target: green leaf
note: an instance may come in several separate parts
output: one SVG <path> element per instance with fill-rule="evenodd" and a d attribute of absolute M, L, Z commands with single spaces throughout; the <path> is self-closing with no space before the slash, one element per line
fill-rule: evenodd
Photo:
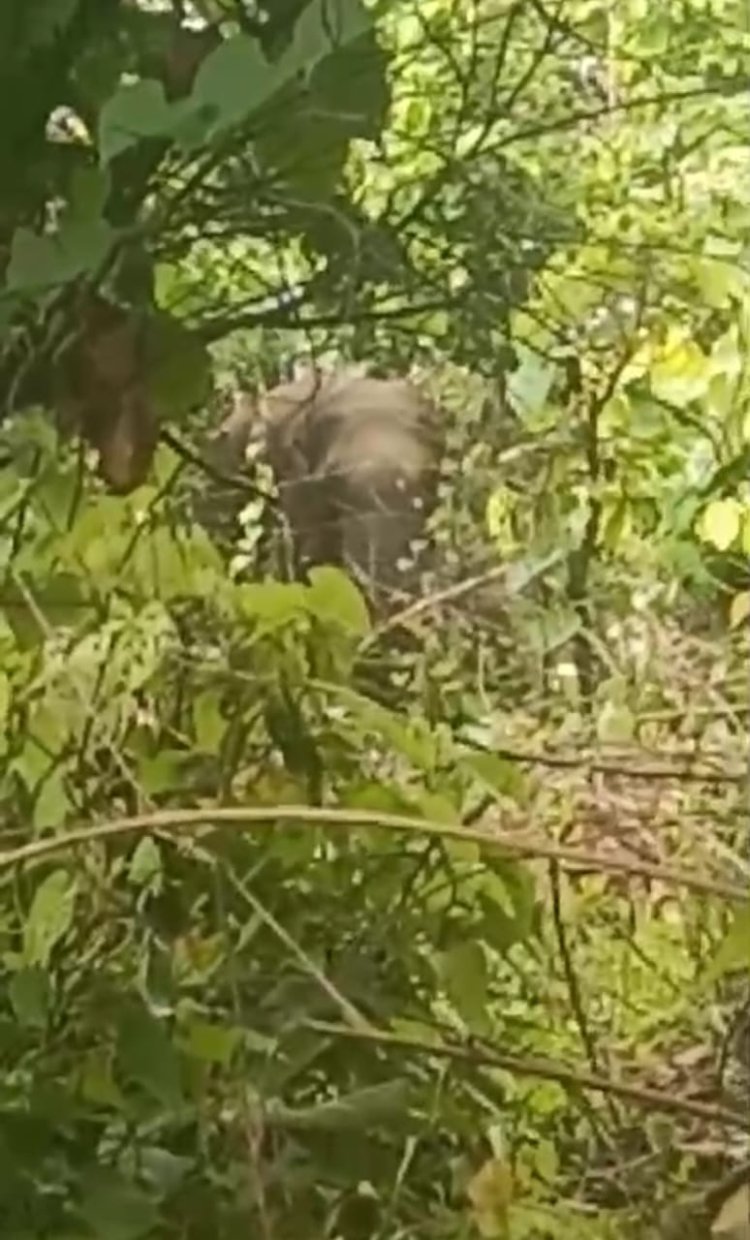
<path fill-rule="evenodd" d="M 171 1193 L 182 1184 L 194 1165 L 193 1158 L 179 1156 L 167 1149 L 155 1146 L 146 1146 L 139 1149 L 139 1167 L 143 1180 L 150 1184 L 161 1195 Z"/>
<path fill-rule="evenodd" d="M 523 795 L 527 782 L 521 767 L 517 764 L 492 753 L 479 750 L 462 751 L 460 758 L 460 765 L 484 786 L 488 791 L 517 800 Z"/>
<path fill-rule="evenodd" d="M 69 205 L 65 215 L 78 220 L 97 221 L 101 218 L 106 202 L 109 190 L 109 176 L 102 168 L 85 166 L 75 169 L 72 174 L 69 192 Z"/>
<path fill-rule="evenodd" d="M 239 34 L 225 40 L 204 59 L 196 75 L 192 97 L 198 104 L 212 108 L 215 112 L 217 128 L 222 128 L 241 122 L 262 104 L 279 86 L 281 79 L 278 68 L 266 60 L 257 42 L 245 34 Z"/>
<path fill-rule="evenodd" d="M 188 1056 L 203 1062 L 228 1065 L 243 1036 L 242 1030 L 195 1019 L 191 1019 L 184 1030 L 180 1042 L 182 1048 Z"/>
<path fill-rule="evenodd" d="M 741 970 L 746 971 L 750 965 L 750 902 L 735 911 L 732 923 L 720 945 L 708 969 L 708 977 L 712 981 L 725 974 Z"/>
<path fill-rule="evenodd" d="M 532 873 L 528 867 L 522 863 L 497 857 L 488 857 L 486 861 L 487 871 L 478 889 L 478 897 L 482 912 L 482 938 L 499 952 L 504 953 L 515 943 L 527 940 L 535 929 L 536 887 Z"/>
<path fill-rule="evenodd" d="M 699 524 L 699 532 L 702 539 L 710 543 L 720 551 L 726 551 L 740 534 L 743 511 L 741 503 L 732 497 L 714 501 L 707 506 L 702 515 Z"/>
<path fill-rule="evenodd" d="M 8 717 L 11 703 L 11 684 L 9 678 L 4 672 L 0 671 L 0 728 L 4 726 Z"/>
<path fill-rule="evenodd" d="M 99 117 L 98 146 L 101 164 L 105 165 L 118 155 L 143 139 L 159 137 L 169 134 L 174 121 L 175 114 L 171 104 L 166 99 L 162 84 L 156 80 L 144 79 L 137 82 L 121 85 L 102 107 Z"/>
<path fill-rule="evenodd" d="M 533 1152 L 533 1159 L 536 1172 L 543 1180 L 545 1180 L 552 1186 L 559 1172 L 560 1159 L 555 1144 L 551 1140 L 541 1139 Z"/>
<path fill-rule="evenodd" d="M 710 360 L 703 352 L 697 344 L 689 340 L 681 340 L 668 345 L 662 358 L 653 365 L 650 374 L 650 382 L 653 393 L 660 399 L 681 408 L 703 395 L 706 391 L 712 375 L 712 368 Z"/>
<path fill-rule="evenodd" d="M 287 1129 L 305 1131 L 339 1131 L 360 1130 L 367 1131 L 377 1124 L 390 1124 L 407 1112 L 410 1089 L 409 1082 L 401 1077 L 347 1094 L 335 1100 L 304 1108 L 292 1109 L 277 1103 L 269 1104 L 268 1113 L 269 1122 Z"/>
<path fill-rule="evenodd" d="M 38 834 L 41 830 L 58 827 L 64 822 L 70 809 L 70 801 L 66 792 L 64 782 L 64 772 L 58 767 L 51 771 L 42 783 L 34 803 L 33 820 L 34 831 Z"/>
<path fill-rule="evenodd" d="M 27 968 L 23 968 L 13 975 L 8 986 L 8 995 L 19 1024 L 29 1029 L 44 1029 L 47 1023 L 51 1002 L 51 985 L 47 974 L 39 965 Z"/>
<path fill-rule="evenodd" d="M 94 1105 L 120 1110 L 125 1106 L 123 1097 L 113 1078 L 111 1055 L 100 1050 L 95 1050 L 86 1055 L 81 1067 L 78 1079 L 78 1088 L 82 1097 Z"/>
<path fill-rule="evenodd" d="M 742 293 L 742 277 L 735 265 L 726 259 L 704 258 L 697 262 L 697 280 L 704 304 L 717 309 L 725 308 L 730 302 L 732 297 Z"/>
<path fill-rule="evenodd" d="M 138 763 L 138 781 L 144 791 L 152 795 L 171 791 L 179 786 L 184 777 L 184 769 L 190 760 L 190 755 L 182 750 L 170 750 L 164 749 L 153 757 L 143 756 Z"/>
<path fill-rule="evenodd" d="M 750 591 L 744 591 L 734 597 L 730 606 L 730 627 L 734 629 L 744 625 L 750 618 Z"/>
<path fill-rule="evenodd" d="M 67 932 L 72 924 L 77 890 L 76 883 L 64 869 L 58 869 L 48 875 L 36 890 L 23 932 L 23 957 L 26 964 L 44 966 L 48 964 L 53 948 Z"/>
<path fill-rule="evenodd" d="M 81 1189 L 82 1199 L 78 1212 L 96 1237 L 106 1240 L 136 1240 L 151 1233 L 158 1223 L 158 1213 L 154 1204 L 143 1190 L 111 1169 L 101 1167 L 93 1170 L 84 1178 Z"/>
<path fill-rule="evenodd" d="M 162 1023 L 152 1016 L 143 1005 L 132 1003 L 126 1007 L 119 1020 L 117 1044 L 117 1062 L 122 1075 L 138 1084 L 157 1101 L 171 1107 L 179 1106 L 182 1096 L 180 1069 L 177 1052 Z"/>
<path fill-rule="evenodd" d="M 204 405 L 210 396 L 212 379 L 211 359 L 207 349 L 196 335 L 166 313 L 160 313 L 152 318 L 148 335 L 146 364 L 148 389 L 162 420 L 174 420 L 183 417 L 193 409 Z"/>
<path fill-rule="evenodd" d="M 27 293 L 36 293 L 70 281 L 82 275 L 94 273 L 104 262 L 117 235 L 105 220 L 68 219 L 63 221 L 59 233 L 48 236 L 40 236 L 26 228 L 19 228 L 14 232 L 6 280 L 9 289 Z"/>
<path fill-rule="evenodd" d="M 319 60 L 356 39 L 372 27 L 372 19 L 360 0 L 338 0 L 332 5 L 329 0 L 314 0 L 305 9 L 296 23 L 292 43 L 281 59 L 284 73 L 289 76 L 301 70 L 310 68 Z"/>
<path fill-rule="evenodd" d="M 21 11 L 27 23 L 23 41 L 26 47 L 40 47 L 48 45 L 58 38 L 72 20 L 79 6 L 80 0 L 35 0 L 34 5 L 24 6 Z"/>
<path fill-rule="evenodd" d="M 440 961 L 440 976 L 449 998 L 459 1014 L 469 1027 L 482 1028 L 487 1024 L 488 981 L 486 957 L 481 945 L 475 941 L 467 940 L 452 947 L 442 954 Z"/>
<path fill-rule="evenodd" d="M 211 754 L 218 754 L 222 739 L 228 727 L 228 721 L 222 716 L 216 691 L 208 691 L 198 695 L 194 700 L 192 710 L 196 744 L 199 749 Z"/>
<path fill-rule="evenodd" d="M 161 890 L 163 882 L 163 868 L 161 851 L 157 842 L 150 836 L 145 836 L 139 840 L 131 858 L 128 869 L 128 879 L 136 886 L 150 889 L 156 891 Z"/>
<path fill-rule="evenodd" d="M 305 587 L 300 584 L 290 583 L 265 582 L 238 586 L 234 596 L 241 612 L 246 616 L 258 622 L 262 631 L 270 632 L 285 626 L 305 613 L 307 600 Z"/>
<path fill-rule="evenodd" d="M 368 632 L 370 628 L 369 615 L 364 597 L 351 580 L 343 571 L 334 567 L 325 566 L 312 569 L 309 575 L 310 584 L 307 593 L 307 601 L 310 612 L 318 619 L 328 623 L 334 623 L 359 636 Z"/>
<path fill-rule="evenodd" d="M 318 62 L 337 49 L 346 45 L 371 28 L 372 20 L 360 0 L 338 0 L 334 5 L 328 0 L 313 0 L 298 19 L 291 44 L 275 63 L 267 61 L 257 42 L 243 33 L 224 40 L 201 64 L 193 87 L 192 101 L 215 112 L 215 128 L 221 129 L 243 122 L 297 75 L 310 72 Z"/>

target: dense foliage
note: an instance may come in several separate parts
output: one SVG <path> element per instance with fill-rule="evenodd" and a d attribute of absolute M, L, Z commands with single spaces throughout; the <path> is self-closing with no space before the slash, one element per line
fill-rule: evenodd
<path fill-rule="evenodd" d="M 0 571 L 0 1166 L 2 1240 L 416 1240 L 746 1237 L 749 1194 L 744 1114 L 750 1073 L 746 626 L 750 615 L 750 38 L 746 0 L 164 0 L 5 0 L 0 11 Z M 305 583 L 279 579 L 284 543 L 256 475 L 226 479 L 205 466 L 204 443 L 232 392 L 274 382 L 301 359 L 410 374 L 439 402 L 447 444 L 424 592 L 375 622 L 358 588 L 338 569 L 319 567 Z"/>

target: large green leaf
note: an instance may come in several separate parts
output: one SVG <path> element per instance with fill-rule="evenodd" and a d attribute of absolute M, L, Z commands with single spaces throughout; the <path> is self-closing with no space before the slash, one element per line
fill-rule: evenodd
<path fill-rule="evenodd" d="M 30 965 L 47 966 L 53 949 L 72 925 L 77 890 L 76 885 L 66 870 L 58 869 L 47 876 L 36 890 L 24 928 L 23 953 L 25 961 Z"/>
<path fill-rule="evenodd" d="M 120 1071 L 125 1078 L 137 1083 L 156 1101 L 169 1107 L 175 1106 L 180 1102 L 182 1094 L 179 1061 L 177 1052 L 164 1026 L 139 1003 L 130 1003 L 123 1009 L 118 1022 L 118 1063 Z"/>
<path fill-rule="evenodd" d="M 116 233 L 104 220 L 69 219 L 55 235 L 41 236 L 24 227 L 18 228 L 14 234 L 6 279 L 8 289 L 22 293 L 38 293 L 74 279 L 82 275 L 95 273 L 103 263 L 114 242 Z"/>
<path fill-rule="evenodd" d="M 157 138 L 169 133 L 175 121 L 175 109 L 166 99 L 162 84 L 156 80 L 143 79 L 134 83 L 123 84 L 105 104 L 99 114 L 98 147 L 101 164 L 105 165 L 118 155 L 144 138 Z"/>
<path fill-rule="evenodd" d="M 371 26 L 371 18 L 360 0 L 338 0 L 333 5 L 326 0 L 315 0 L 298 19 L 291 43 L 276 61 L 268 62 L 256 40 L 245 34 L 238 34 L 226 40 L 206 57 L 197 74 L 192 97 L 196 104 L 213 112 L 215 131 L 240 123 L 249 117 L 296 76 L 309 74 L 322 59 L 353 41 Z"/>

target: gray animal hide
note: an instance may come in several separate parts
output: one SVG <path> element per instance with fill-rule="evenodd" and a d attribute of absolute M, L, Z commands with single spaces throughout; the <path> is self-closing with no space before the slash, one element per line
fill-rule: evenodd
<path fill-rule="evenodd" d="M 280 504 L 291 532 L 298 572 L 317 564 L 335 564 L 349 569 L 378 593 L 412 588 L 419 559 L 412 554 L 412 543 L 424 538 L 426 518 L 434 507 L 441 450 L 440 429 L 434 407 L 406 380 L 371 378 L 354 369 L 323 375 L 311 371 L 276 387 L 257 401 L 241 395 L 215 439 L 214 461 L 221 468 L 239 468 L 250 440 L 260 434 L 279 489 Z"/>

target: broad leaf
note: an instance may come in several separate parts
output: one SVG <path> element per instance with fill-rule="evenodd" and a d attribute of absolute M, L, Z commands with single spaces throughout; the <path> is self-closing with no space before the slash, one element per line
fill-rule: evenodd
<path fill-rule="evenodd" d="M 104 105 L 99 116 L 98 148 L 101 163 L 105 165 L 118 155 L 144 138 L 161 137 L 169 133 L 174 122 L 175 114 L 172 106 L 166 99 L 162 84 L 156 80 L 144 79 L 134 83 L 121 85 L 115 93 Z"/>
<path fill-rule="evenodd" d="M 67 932 L 72 924 L 76 897 L 76 883 L 65 870 L 60 869 L 49 874 L 36 890 L 24 928 L 23 941 L 23 956 L 28 965 L 47 966 L 54 947 Z"/>

